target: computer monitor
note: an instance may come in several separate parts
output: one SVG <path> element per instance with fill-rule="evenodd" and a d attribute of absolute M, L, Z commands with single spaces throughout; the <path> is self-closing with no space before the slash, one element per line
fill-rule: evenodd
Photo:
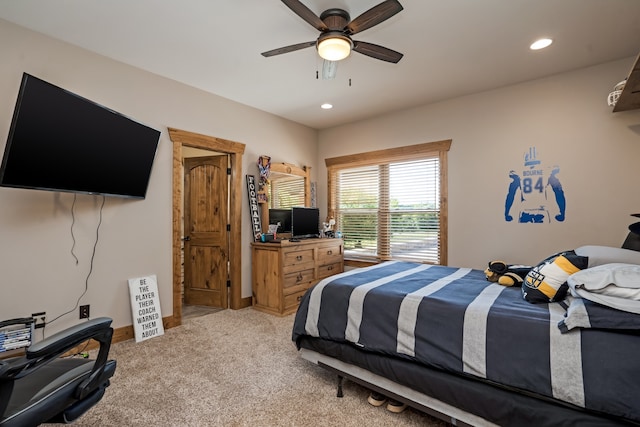
<path fill-rule="evenodd" d="M 278 225 L 277 233 L 291 233 L 292 225 L 292 209 L 285 209 L 273 208 L 269 210 L 269 224 Z"/>

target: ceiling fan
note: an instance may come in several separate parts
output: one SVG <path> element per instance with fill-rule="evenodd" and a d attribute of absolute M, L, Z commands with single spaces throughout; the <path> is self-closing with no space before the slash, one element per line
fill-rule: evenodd
<path fill-rule="evenodd" d="M 361 54 L 380 60 L 392 63 L 398 63 L 404 55 L 385 47 L 361 41 L 353 41 L 351 36 L 381 23 L 403 10 L 402 5 L 396 0 L 387 0 L 373 7 L 352 20 L 345 10 L 337 8 L 332 8 L 324 11 L 319 17 L 302 3 L 298 0 L 281 0 L 284 4 L 305 21 L 321 32 L 317 40 L 291 45 L 261 53 L 265 58 L 291 52 L 313 46 L 315 45 L 320 56 L 327 61 L 339 61 L 349 56 L 352 50 Z"/>

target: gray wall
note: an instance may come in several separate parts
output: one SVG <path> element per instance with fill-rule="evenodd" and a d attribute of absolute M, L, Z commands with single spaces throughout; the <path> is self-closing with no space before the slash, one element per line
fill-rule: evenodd
<path fill-rule="evenodd" d="M 318 159 L 452 138 L 449 160 L 449 265 L 485 268 L 488 260 L 501 259 L 511 263 L 535 264 L 552 253 L 586 244 L 620 246 L 626 236 L 628 225 L 636 221 L 629 214 L 640 212 L 639 188 L 640 170 L 636 164 L 640 156 L 640 110 L 613 113 L 606 100 L 614 85 L 627 76 L 635 57 L 580 70 L 387 115 L 321 132 L 318 147 Z M 535 146 L 543 164 L 560 166 L 560 178 L 567 200 L 566 221 L 541 224 L 521 224 L 505 221 L 503 213 L 509 180 L 509 170 L 523 170 L 524 154 Z M 326 182 L 326 168 L 320 168 L 319 182 Z M 319 186 L 320 199 L 326 201 L 326 186 Z"/>
<path fill-rule="evenodd" d="M 3 153 L 22 74 L 27 72 L 115 110 L 162 131 L 146 199 L 133 201 L 107 197 L 93 271 L 82 304 L 91 304 L 91 317 L 106 315 L 114 318 L 114 326 L 120 327 L 132 324 L 127 279 L 157 274 L 163 316 L 172 315 L 172 143 L 168 137 L 167 126 L 245 143 L 243 174 L 258 174 L 256 163 L 260 154 L 270 155 L 273 161 L 312 166 L 312 174 L 316 172 L 316 131 L 269 114 L 120 63 L 0 20 L 0 153 Z M 98 221 L 100 197 L 78 195 L 74 230 L 77 241 L 75 251 L 80 261 L 77 265 L 71 253 L 72 239 L 70 231 L 72 194 L 5 188 L 0 188 L 0 263 L 2 294 L 0 298 L 0 318 L 23 317 L 37 311 L 46 311 L 49 320 L 75 307 L 76 301 L 84 291 Z M 249 214 L 243 215 L 242 297 L 251 296 L 250 229 Z M 47 335 L 79 321 L 77 309 L 46 328 Z M 243 211 L 247 212 L 247 199 L 243 194 Z"/>

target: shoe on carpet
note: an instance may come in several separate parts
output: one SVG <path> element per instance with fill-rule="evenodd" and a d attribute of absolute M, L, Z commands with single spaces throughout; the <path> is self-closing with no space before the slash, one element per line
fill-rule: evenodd
<path fill-rule="evenodd" d="M 382 406 L 387 400 L 386 396 L 376 392 L 371 392 L 368 398 L 368 403 L 376 407 Z"/>
<path fill-rule="evenodd" d="M 407 407 L 407 404 L 391 399 L 389 399 L 389 401 L 386 407 L 390 412 L 396 413 L 400 413 L 404 411 Z"/>

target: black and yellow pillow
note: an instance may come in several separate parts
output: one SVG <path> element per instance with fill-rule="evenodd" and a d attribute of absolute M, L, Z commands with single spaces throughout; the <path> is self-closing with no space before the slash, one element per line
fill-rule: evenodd
<path fill-rule="evenodd" d="M 587 268 L 588 257 L 578 255 L 573 251 L 565 251 L 547 258 L 529 271 L 524 280 L 522 287 L 522 294 L 524 299 L 532 303 L 546 303 L 559 301 L 563 300 L 566 296 L 568 288 L 567 280 L 569 276 L 583 269 Z"/>

